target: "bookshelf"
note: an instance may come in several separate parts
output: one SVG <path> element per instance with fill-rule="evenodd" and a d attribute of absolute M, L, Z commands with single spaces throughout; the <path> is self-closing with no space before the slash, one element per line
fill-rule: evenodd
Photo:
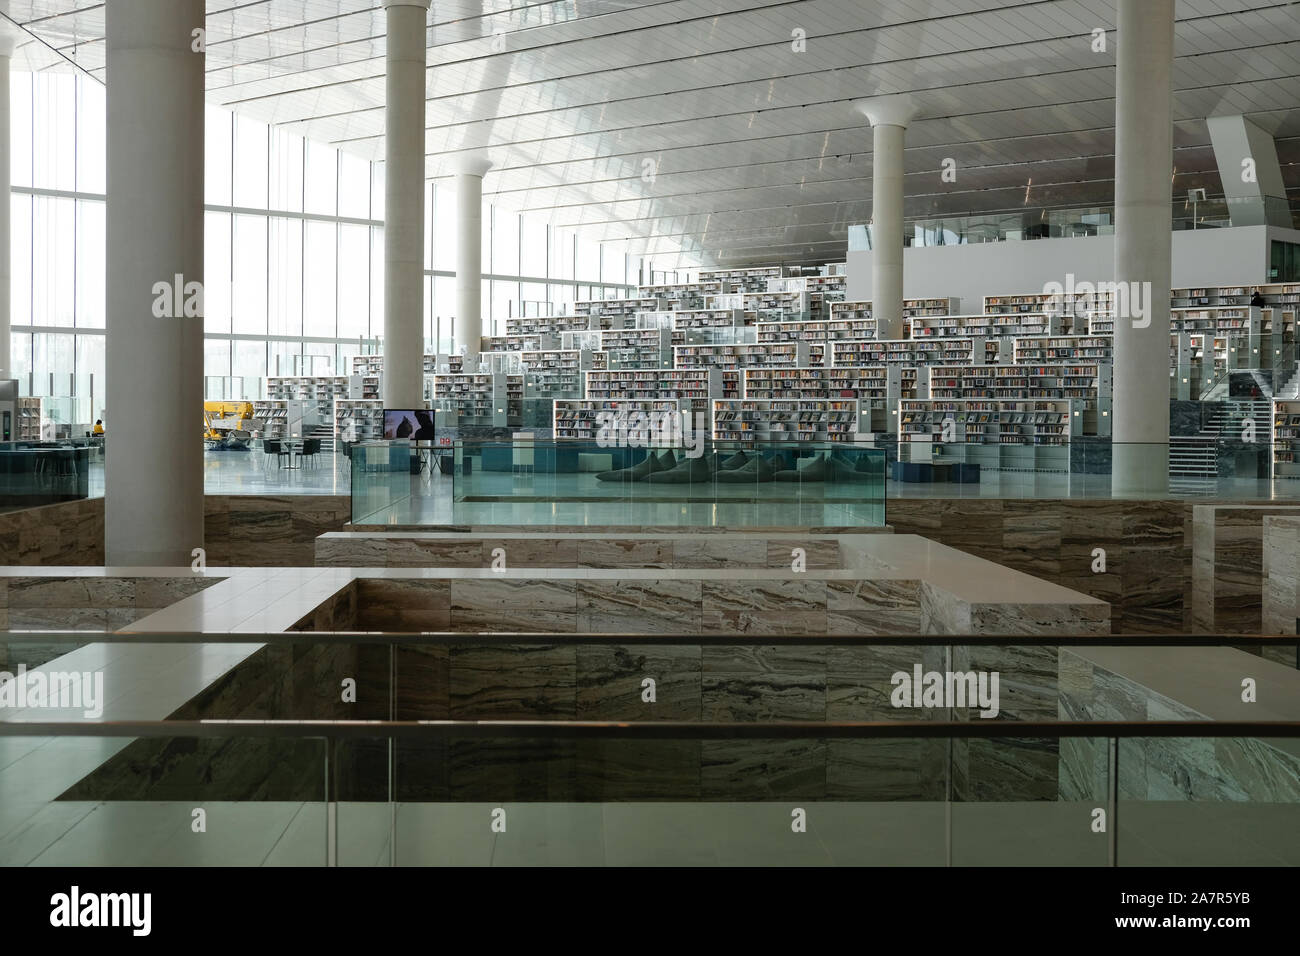
<path fill-rule="evenodd" d="M 954 338 L 927 340 L 911 340 L 907 339 L 856 341 L 830 341 L 832 365 L 867 366 L 884 363 L 898 363 L 908 365 L 998 364 L 1002 355 L 1010 353 L 1010 345 L 1004 347 L 999 341 L 980 337 Z"/>
<path fill-rule="evenodd" d="M 1273 439 L 1272 478 L 1300 478 L 1300 400 L 1273 400 Z"/>
<path fill-rule="evenodd" d="M 27 441 L 38 441 L 42 439 L 43 405 L 42 398 L 37 396 L 19 396 L 15 403 L 16 426 L 15 430 L 16 440 Z"/>
<path fill-rule="evenodd" d="M 301 401 L 285 399 L 268 399 L 254 402 L 253 418 L 262 423 L 260 430 L 264 439 L 279 440 L 303 435 L 303 405 Z"/>
<path fill-rule="evenodd" d="M 485 353 L 540 351 L 558 349 L 560 345 L 560 339 L 558 335 L 547 333 L 537 333 L 535 334 L 509 334 L 502 336 L 483 336 L 480 341 L 480 352 Z"/>
<path fill-rule="evenodd" d="M 383 402 L 377 399 L 339 399 L 334 402 L 333 416 L 335 441 L 364 441 L 381 439 L 383 434 Z"/>
<path fill-rule="evenodd" d="M 739 442 L 749 447 L 761 442 L 852 442 L 856 438 L 859 413 L 857 399 L 807 399 L 767 400 L 746 398 L 734 400 L 717 400 L 712 403 L 714 441 Z"/>
<path fill-rule="evenodd" d="M 568 332 L 588 331 L 592 325 L 592 316 L 560 316 L 556 317 L 518 317 L 506 319 L 506 336 L 527 335 L 559 335 Z"/>
<path fill-rule="evenodd" d="M 756 268 L 701 270 L 698 274 L 700 282 L 715 282 L 720 285 L 722 295 L 738 289 L 742 292 L 754 292 L 767 291 L 769 279 L 784 277 L 785 273 L 784 267 L 778 266 L 754 267 Z"/>
<path fill-rule="evenodd" d="M 640 413 L 648 416 L 667 413 L 679 414 L 678 402 L 674 400 L 585 400 L 554 400 L 553 405 L 553 419 L 554 433 L 557 438 L 595 440 L 600 438 L 599 416 L 603 413 L 617 412 L 627 415 Z"/>
<path fill-rule="evenodd" d="M 1171 310 L 1171 331 L 1200 335 L 1213 340 L 1214 365 L 1217 372 L 1232 368 L 1265 367 L 1261 350 L 1262 311 L 1259 307 L 1223 306 L 1210 308 L 1176 308 Z"/>
<path fill-rule="evenodd" d="M 1017 312 L 1004 314 L 917 316 L 911 320 L 911 337 L 917 339 L 923 338 L 977 336 L 991 337 L 1014 336 L 1038 336 L 1059 335 L 1062 331 L 1062 320 L 1059 314 Z"/>
<path fill-rule="evenodd" d="M 1088 360 L 1099 362 L 1113 362 L 1114 335 L 1072 335 L 1068 336 L 1039 336 L 1017 337 L 1013 344 L 1013 359 L 1015 364 L 1038 363 L 1077 362 Z"/>
<path fill-rule="evenodd" d="M 740 298 L 743 311 L 756 313 L 756 322 L 773 321 L 780 321 L 790 318 L 809 315 L 811 308 L 811 301 L 807 292 L 764 291 L 744 293 Z M 723 305 L 715 301 L 716 308 Z"/>
<path fill-rule="evenodd" d="M 548 350 L 523 352 L 521 356 L 526 397 L 544 399 L 583 397 L 583 372 L 591 367 L 591 352 L 587 350 Z"/>
<path fill-rule="evenodd" d="M 664 328 L 647 328 L 643 329 L 608 330 L 600 332 L 600 351 L 604 356 L 605 368 L 642 369 L 671 368 L 673 359 L 671 330 Z M 593 368 L 599 367 L 599 363 L 593 363 Z"/>
<path fill-rule="evenodd" d="M 721 368 L 702 368 L 682 369 L 594 370 L 586 372 L 586 398 L 592 401 L 643 400 L 668 399 L 677 400 L 681 409 L 688 411 L 707 411 L 710 399 L 723 398 L 724 383 Z"/>
<path fill-rule="evenodd" d="M 637 291 L 642 298 L 656 298 L 670 303 L 670 308 L 685 309 L 699 309 L 705 307 L 705 301 L 708 297 L 723 293 L 723 284 L 719 281 L 703 281 L 694 283 L 662 284 L 640 286 Z"/>
<path fill-rule="evenodd" d="M 575 302 L 573 306 L 575 316 L 598 317 L 600 329 L 612 329 L 631 328 L 636 326 L 638 314 L 644 312 L 661 312 L 670 310 L 670 304 L 665 300 L 654 297 L 612 300 L 591 300 Z"/>
<path fill-rule="evenodd" d="M 850 399 L 858 401 L 859 430 L 866 432 L 891 430 L 887 418 L 901 396 L 902 369 L 897 366 L 858 367 L 749 368 L 743 370 L 743 398 L 758 400 L 832 400 Z"/>
<path fill-rule="evenodd" d="M 335 399 L 362 398 L 365 378 L 375 379 L 372 384 L 377 393 L 377 376 L 341 376 L 272 377 L 267 379 L 267 398 L 273 400 L 300 402 L 302 422 L 307 426 L 333 423 Z"/>
<path fill-rule="evenodd" d="M 1110 436 L 1113 407 L 1113 367 L 1107 363 L 1086 364 L 1060 364 L 930 366 L 927 370 L 929 384 L 928 395 L 930 400 L 1004 401 L 1041 399 L 1070 400 L 1072 404 L 1069 435 Z"/>
<path fill-rule="evenodd" d="M 502 427 L 520 423 L 522 419 L 524 376 L 520 374 L 482 373 L 439 374 L 434 376 L 434 401 L 442 414 L 465 420 L 469 424 L 489 424 Z"/>
<path fill-rule="evenodd" d="M 976 463 L 988 469 L 1061 472 L 1069 471 L 1069 445 L 1071 424 L 1075 418 L 1071 401 L 932 400 L 900 400 L 899 405 L 899 460 Z"/>
<path fill-rule="evenodd" d="M 1052 313 L 1063 315 L 1067 320 L 1083 312 L 1113 312 L 1115 307 L 1113 292 L 1076 295 L 1072 288 L 1066 288 L 1061 295 L 1042 293 L 985 296 L 983 302 L 983 314 Z"/>

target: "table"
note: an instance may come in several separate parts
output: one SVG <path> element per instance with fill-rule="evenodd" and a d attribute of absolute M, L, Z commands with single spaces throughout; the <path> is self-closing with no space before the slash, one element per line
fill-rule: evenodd
<path fill-rule="evenodd" d="M 289 453 L 290 463 L 287 468 L 293 470 L 298 470 L 301 466 L 301 455 L 304 443 L 300 440 L 281 440 L 281 448 Z M 293 457 L 295 453 L 299 455 L 299 464 L 295 466 Z"/>

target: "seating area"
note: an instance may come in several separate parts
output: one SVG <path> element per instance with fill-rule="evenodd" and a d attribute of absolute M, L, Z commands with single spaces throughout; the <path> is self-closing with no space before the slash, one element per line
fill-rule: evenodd
<path fill-rule="evenodd" d="M 649 449 L 641 461 L 633 466 L 597 473 L 596 480 L 604 482 L 645 482 L 651 484 L 676 484 L 714 481 L 728 483 L 785 482 L 819 482 L 850 479 L 856 474 L 872 474 L 872 460 L 868 457 L 791 448 L 787 451 L 746 452 L 743 448 L 728 456 L 718 452 L 693 458 L 670 449 L 657 454 Z"/>

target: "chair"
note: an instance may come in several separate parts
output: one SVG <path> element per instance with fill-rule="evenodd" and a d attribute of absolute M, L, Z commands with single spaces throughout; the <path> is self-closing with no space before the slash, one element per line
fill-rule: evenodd
<path fill-rule="evenodd" d="M 283 467 L 282 460 L 290 457 L 290 451 L 282 446 L 281 442 L 277 440 L 266 440 L 264 443 L 264 451 L 267 456 L 276 455 L 278 467 Z"/>
<path fill-rule="evenodd" d="M 321 448 L 321 440 L 318 438 L 309 438 L 304 440 L 300 454 L 300 459 L 304 459 L 311 458 L 315 465 L 316 459 L 320 452 Z"/>

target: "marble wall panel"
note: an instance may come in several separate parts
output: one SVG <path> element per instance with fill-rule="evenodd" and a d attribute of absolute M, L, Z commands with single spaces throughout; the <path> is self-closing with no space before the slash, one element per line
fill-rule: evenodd
<path fill-rule="evenodd" d="M 1204 632 L 1259 633 L 1263 626 L 1264 576 L 1264 519 L 1271 515 L 1300 517 L 1300 507 L 1246 507 L 1222 505 L 1198 505 L 1193 508 L 1193 558 L 1192 627 Z"/>
<path fill-rule="evenodd" d="M 1261 631 L 1266 634 L 1293 635 L 1297 634 L 1297 620 L 1300 616 L 1300 517 L 1278 516 L 1266 516 L 1263 521 L 1262 568 L 1263 575 L 1261 621 Z"/>

